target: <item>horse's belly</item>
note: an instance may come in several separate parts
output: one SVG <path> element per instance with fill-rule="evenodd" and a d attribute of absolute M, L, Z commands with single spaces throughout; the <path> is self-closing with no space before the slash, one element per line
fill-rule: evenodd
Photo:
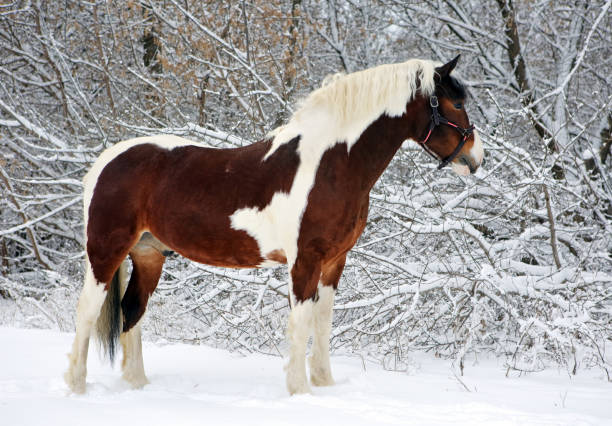
<path fill-rule="evenodd" d="M 178 238 L 165 239 L 162 235 L 160 239 L 166 243 L 170 248 L 183 256 L 200 263 L 216 266 L 238 268 L 251 268 L 259 266 L 264 260 L 260 252 L 256 241 L 249 236 L 237 235 L 238 233 L 228 230 L 228 235 L 221 235 L 208 236 L 201 233 L 194 235 L 189 235 L 185 234 Z"/>
<path fill-rule="evenodd" d="M 237 268 L 251 268 L 271 266 L 286 263 L 286 255 L 282 249 L 272 250 L 268 253 L 262 253 L 257 241 L 245 231 L 231 228 L 226 226 L 206 227 L 199 225 L 194 226 L 184 223 L 181 225 L 167 226 L 162 229 L 152 229 L 151 232 L 164 244 L 174 251 L 185 257 L 197 262 L 214 266 Z"/>

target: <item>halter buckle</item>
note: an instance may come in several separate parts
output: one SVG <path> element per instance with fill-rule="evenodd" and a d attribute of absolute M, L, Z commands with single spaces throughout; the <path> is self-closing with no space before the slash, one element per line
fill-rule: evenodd
<path fill-rule="evenodd" d="M 436 95 L 430 97 L 430 106 L 433 108 L 437 108 L 439 105 L 438 99 Z"/>

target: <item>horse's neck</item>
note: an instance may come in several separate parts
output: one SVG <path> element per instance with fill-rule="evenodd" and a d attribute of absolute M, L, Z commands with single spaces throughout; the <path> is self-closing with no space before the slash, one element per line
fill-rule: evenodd
<path fill-rule="evenodd" d="M 399 117 L 393 118 L 383 115 L 371 124 L 362 134 L 352 148 L 349 156 L 351 164 L 351 169 L 354 170 L 355 178 L 359 183 L 362 189 L 369 191 L 387 167 L 393 157 L 404 141 L 408 138 L 415 138 L 415 129 L 403 119 Z"/>

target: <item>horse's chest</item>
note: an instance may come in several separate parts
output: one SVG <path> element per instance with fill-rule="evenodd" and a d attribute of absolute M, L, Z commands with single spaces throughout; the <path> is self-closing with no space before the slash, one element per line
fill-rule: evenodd
<path fill-rule="evenodd" d="M 303 250 L 313 246 L 325 258 L 332 258 L 350 250 L 359 238 L 367 222 L 368 206 L 368 198 L 355 198 L 351 200 L 345 199 L 341 201 L 330 201 L 328 205 L 309 205 L 305 212 L 300 229 L 299 244 Z"/>

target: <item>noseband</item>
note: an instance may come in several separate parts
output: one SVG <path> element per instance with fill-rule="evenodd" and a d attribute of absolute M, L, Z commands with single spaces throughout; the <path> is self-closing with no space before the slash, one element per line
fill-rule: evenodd
<path fill-rule="evenodd" d="M 432 111 L 431 119 L 427 135 L 423 141 L 417 141 L 427 153 L 435 159 L 441 161 L 438 166 L 438 170 L 449 164 L 459 153 L 469 137 L 474 132 L 474 125 L 472 124 L 467 128 L 463 128 L 447 119 L 439 113 L 438 108 L 439 104 L 437 96 L 430 96 L 430 104 Z M 436 154 L 426 145 L 435 127 L 439 126 L 440 124 L 444 124 L 453 128 L 462 135 L 462 139 L 453 152 L 446 158 L 442 159 Z"/>

